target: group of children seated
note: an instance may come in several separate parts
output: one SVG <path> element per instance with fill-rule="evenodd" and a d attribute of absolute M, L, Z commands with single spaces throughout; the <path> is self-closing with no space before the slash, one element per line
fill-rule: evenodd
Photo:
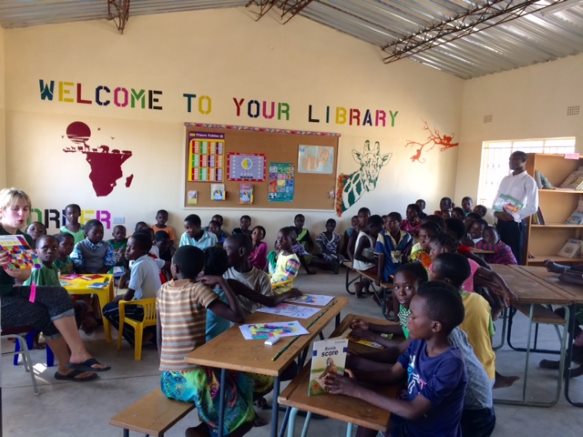
<path fill-rule="evenodd" d="M 327 391 L 362 398 L 394 413 L 392 420 L 395 435 L 490 435 L 496 422 L 492 402 L 492 387 L 510 385 L 515 378 L 497 375 L 492 340 L 494 306 L 475 290 L 475 278 L 486 278 L 494 292 L 504 286 L 489 269 L 486 262 L 472 253 L 472 245 L 500 258 L 507 255 L 494 230 L 468 212 L 463 221 L 453 216 L 453 208 L 444 203 L 438 214 L 425 216 L 419 202 L 408 206 L 405 221 L 396 211 L 380 218 L 363 207 L 342 237 L 335 233 L 336 222 L 332 219 L 326 221 L 326 230 L 315 239 L 319 251 L 313 251 L 314 244 L 301 213 L 295 217 L 294 226 L 280 228 L 272 252 L 264 241 L 266 230 L 260 226 L 251 227 L 250 216 L 241 216 L 240 225 L 229 234 L 223 230 L 222 216 L 214 215 L 208 227 L 203 227 L 199 216 L 191 214 L 184 219 L 184 233 L 179 237 L 168 224 L 168 212 L 158 211 L 154 226 L 139 222 L 129 240 L 124 226 L 115 226 L 110 242 L 103 241 L 104 226 L 97 220 L 90 220 L 81 227 L 79 205 L 67 205 L 66 212 L 67 223 L 56 237 L 47 236 L 39 223 L 32 223 L 29 230 L 43 265 L 30 279 L 39 285 L 58 285 L 59 273 L 105 273 L 117 267 L 122 274 L 119 279 L 127 292 L 103 308 L 103 315 L 118 327 L 118 301 L 156 297 L 161 335 L 159 339 L 162 390 L 169 398 L 195 403 L 202 425 L 188 430 L 187 435 L 205 435 L 216 432 L 218 420 L 218 374 L 216 370 L 194 366 L 183 359 L 188 353 L 228 329 L 231 323 L 240 323 L 260 305 L 273 306 L 300 293 L 292 284 L 302 265 L 311 274 L 313 265 L 324 265 L 337 272 L 342 258 L 352 259 L 354 269 L 374 271 L 380 280 L 392 283 L 393 293 L 392 310 L 400 325 L 392 331 L 404 337 L 404 341 L 390 340 L 381 335 L 387 328 L 357 320 L 352 323 L 353 335 L 376 341 L 385 347 L 378 353 L 365 357 L 349 355 L 346 367 L 352 371 L 352 378 L 329 375 L 326 379 Z M 258 423 L 253 405 L 272 389 L 273 379 L 265 376 L 230 372 L 225 382 L 229 400 L 224 423 L 226 435 L 242 435 Z M 366 383 L 390 383 L 407 380 L 407 393 L 404 399 L 384 398 L 366 388 Z M 141 319 L 139 305 L 126 311 L 131 318 Z M 127 341 L 133 342 L 133 332 L 122 332 Z M 375 435 L 373 431 L 359 429 L 359 435 Z M 358 294 L 366 293 L 366 284 L 362 282 Z M 86 316 L 79 321 L 84 328 Z"/>

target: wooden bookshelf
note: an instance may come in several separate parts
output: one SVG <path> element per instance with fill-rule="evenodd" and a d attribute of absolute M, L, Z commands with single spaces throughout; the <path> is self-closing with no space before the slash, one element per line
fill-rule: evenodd
<path fill-rule="evenodd" d="M 536 224 L 535 215 L 530 217 L 527 235 L 527 254 L 526 265 L 541 265 L 548 259 L 563 263 L 583 263 L 583 256 L 572 258 L 558 257 L 558 253 L 569 238 L 583 239 L 583 225 L 574 225 L 565 223 L 572 213 L 577 207 L 580 199 L 583 199 L 583 192 L 558 187 L 569 175 L 583 164 L 583 158 L 577 159 L 565 159 L 563 154 L 529 154 L 526 170 L 533 177 L 536 170 L 540 171 L 557 188 L 553 189 L 539 189 L 539 205 L 545 224 Z"/>

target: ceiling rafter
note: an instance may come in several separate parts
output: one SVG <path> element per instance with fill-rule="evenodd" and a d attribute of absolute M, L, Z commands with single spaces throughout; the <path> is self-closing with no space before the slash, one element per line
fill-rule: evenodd
<path fill-rule="evenodd" d="M 129 19 L 130 0 L 107 0 L 108 14 L 108 20 L 113 20 L 119 32 L 123 34 L 126 24 Z"/>
<path fill-rule="evenodd" d="M 281 10 L 281 15 L 280 17 L 284 25 L 297 15 L 307 6 L 315 0 L 250 0 L 245 7 L 257 6 L 259 9 L 257 13 L 256 21 L 258 21 L 270 11 L 274 6 Z"/>
<path fill-rule="evenodd" d="M 384 46 L 382 50 L 390 54 L 382 60 L 387 64 L 418 54 L 430 49 L 456 40 L 532 13 L 537 12 L 564 2 L 568 0 L 553 0 L 546 4 L 540 5 L 538 0 L 488 0 L 486 3 L 468 11 L 400 39 Z"/>

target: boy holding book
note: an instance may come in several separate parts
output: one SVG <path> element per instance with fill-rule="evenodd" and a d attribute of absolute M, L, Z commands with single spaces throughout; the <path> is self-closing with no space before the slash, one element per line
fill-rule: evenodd
<path fill-rule="evenodd" d="M 460 418 L 462 413 L 466 381 L 465 366 L 459 350 L 450 346 L 448 338 L 451 331 L 464 320 L 464 309 L 460 294 L 447 287 L 425 286 L 419 288 L 410 305 L 411 314 L 408 325 L 411 342 L 406 352 L 400 356 L 396 364 L 386 370 L 389 381 L 398 382 L 407 378 L 407 392 L 406 399 L 395 399 L 387 398 L 367 388 L 362 387 L 351 378 L 330 374 L 325 377 L 326 388 L 329 393 L 346 395 L 359 398 L 395 414 L 392 427 L 392 435 L 401 436 L 461 436 Z M 359 429 L 359 435 L 365 435 L 369 430 Z"/>

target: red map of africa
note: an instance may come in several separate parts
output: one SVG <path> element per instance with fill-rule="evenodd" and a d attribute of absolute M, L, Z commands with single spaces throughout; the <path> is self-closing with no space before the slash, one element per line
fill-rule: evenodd
<path fill-rule="evenodd" d="M 102 145 L 98 148 L 91 148 L 87 143 L 91 135 L 91 130 L 84 122 L 76 121 L 69 125 L 66 132 L 67 136 L 74 144 L 62 150 L 66 153 L 82 153 L 86 155 L 86 159 L 90 166 L 91 170 L 89 174 L 89 178 L 97 196 L 100 197 L 109 195 L 117 185 L 117 181 L 123 176 L 122 164 L 132 156 L 132 152 L 128 150 L 121 151 L 117 149 L 110 150 L 109 146 Z M 130 187 L 133 180 L 133 174 L 125 178 L 125 187 Z"/>

